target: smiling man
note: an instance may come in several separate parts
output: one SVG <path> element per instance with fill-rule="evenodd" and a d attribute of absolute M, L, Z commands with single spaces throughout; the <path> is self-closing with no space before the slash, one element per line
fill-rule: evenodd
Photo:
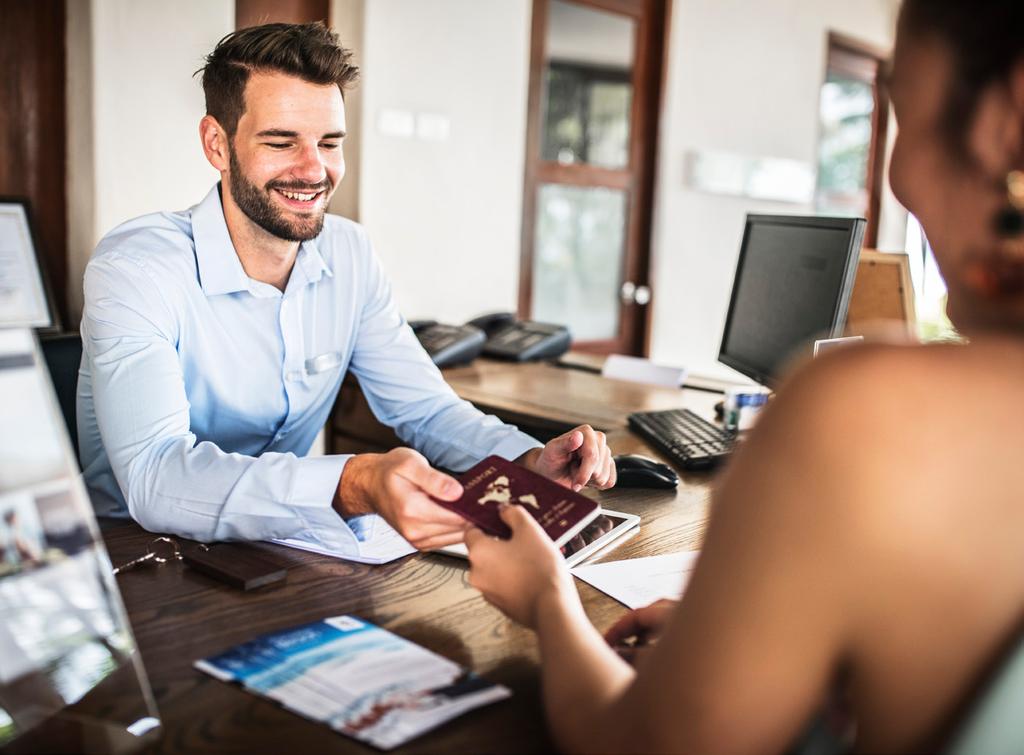
<path fill-rule="evenodd" d="M 208 112 L 199 127 L 202 150 L 221 178 L 200 203 L 186 211 L 151 214 L 122 224 L 101 240 L 86 270 L 78 415 L 83 471 L 100 514 L 129 514 L 150 531 L 174 533 L 201 540 L 294 538 L 355 556 L 363 543 L 385 531 L 377 514 L 419 549 L 435 548 L 461 540 L 465 522 L 430 498 L 457 499 L 462 486 L 430 465 L 460 470 L 493 453 L 511 459 L 569 487 L 613 485 L 616 477 L 604 436 L 584 425 L 544 445 L 455 397 L 406 324 L 362 227 L 325 211 L 344 173 L 343 144 L 346 128 L 343 93 L 358 76 L 350 55 L 325 26 L 273 24 L 239 31 L 221 40 L 201 71 Z M 347 368 L 357 376 L 375 414 L 410 446 L 387 453 L 307 457 L 312 442 L 327 419 Z"/>

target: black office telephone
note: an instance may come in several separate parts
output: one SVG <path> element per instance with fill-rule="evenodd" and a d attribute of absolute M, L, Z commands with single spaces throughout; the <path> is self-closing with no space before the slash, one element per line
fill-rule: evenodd
<path fill-rule="evenodd" d="M 571 335 L 565 326 L 528 321 L 518 321 L 513 313 L 499 312 L 480 316 L 460 326 L 443 324 L 432 320 L 417 320 L 409 323 L 417 337 L 438 368 L 467 363 L 480 354 L 493 358 L 517 361 L 526 361 L 555 358 L 567 351 L 571 343 Z"/>
<path fill-rule="evenodd" d="M 486 334 L 482 329 L 469 325 L 447 325 L 431 320 L 419 320 L 408 323 L 421 344 L 438 369 L 470 362 L 480 354 L 486 341 Z"/>
<path fill-rule="evenodd" d="M 466 324 L 478 327 L 487 333 L 487 340 L 483 348 L 483 355 L 493 358 L 511 360 L 520 362 L 555 358 L 566 352 L 571 344 L 571 336 L 567 326 L 529 321 L 517 321 L 513 313 L 503 313 L 485 314 L 470 321 Z"/>

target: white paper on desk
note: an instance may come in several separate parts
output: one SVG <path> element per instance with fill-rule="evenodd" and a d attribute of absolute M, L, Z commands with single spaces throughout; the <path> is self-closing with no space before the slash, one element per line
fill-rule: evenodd
<path fill-rule="evenodd" d="M 570 573 L 632 609 L 642 607 L 663 598 L 678 599 L 683 594 L 700 551 L 686 551 L 678 553 L 585 565 L 573 568 Z"/>
<path fill-rule="evenodd" d="M 612 354 L 607 357 L 602 368 L 603 377 L 673 388 L 678 388 L 686 379 L 686 369 L 656 364 L 646 359 L 618 354 Z"/>
<path fill-rule="evenodd" d="M 398 559 L 415 552 L 415 548 L 383 520 L 374 521 L 372 537 L 368 540 L 360 543 L 358 555 L 334 551 L 318 545 L 295 539 L 276 539 L 272 542 L 290 547 L 359 563 L 376 564 L 384 564 Z"/>

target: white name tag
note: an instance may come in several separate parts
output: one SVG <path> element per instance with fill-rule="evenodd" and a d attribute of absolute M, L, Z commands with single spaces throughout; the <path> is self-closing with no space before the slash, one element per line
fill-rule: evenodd
<path fill-rule="evenodd" d="M 341 365 L 342 361 L 342 354 L 339 352 L 327 352 L 305 360 L 304 365 L 307 375 L 313 375 L 328 371 Z"/>

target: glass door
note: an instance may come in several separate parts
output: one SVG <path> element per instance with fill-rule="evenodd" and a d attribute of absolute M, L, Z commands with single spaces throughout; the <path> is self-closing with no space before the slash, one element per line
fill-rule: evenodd
<path fill-rule="evenodd" d="M 648 0 L 535 0 L 523 246 L 519 313 L 535 320 L 568 324 L 578 350 L 643 354 L 646 348 L 647 306 L 652 296 L 648 274 L 651 193 L 665 3 Z"/>

